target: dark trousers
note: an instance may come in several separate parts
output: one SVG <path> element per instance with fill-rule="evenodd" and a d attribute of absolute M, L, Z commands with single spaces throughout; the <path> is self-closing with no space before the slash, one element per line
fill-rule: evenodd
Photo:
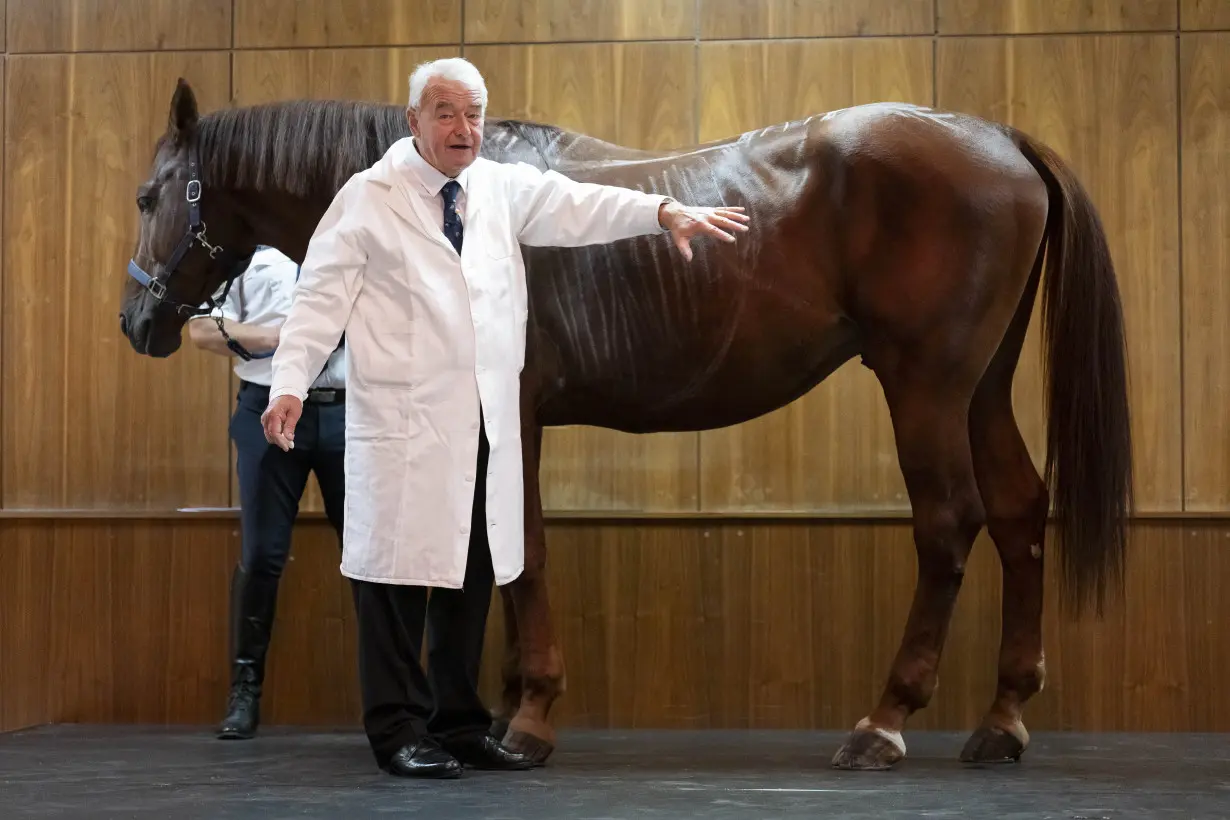
<path fill-rule="evenodd" d="M 242 554 L 232 576 L 230 610 L 230 657 L 232 665 L 232 696 L 240 692 L 259 698 L 276 611 L 279 583 L 289 555 L 293 528 L 310 472 L 316 473 L 328 517 L 340 539 L 343 525 L 345 416 L 344 402 L 322 403 L 308 400 L 296 429 L 296 447 L 287 453 L 265 440 L 260 418 L 268 402 L 269 388 L 245 382 L 240 387 L 229 433 L 236 446 L 241 508 Z M 233 715 L 246 734 L 246 719 Z M 237 708 L 234 701 L 228 709 Z"/>
<path fill-rule="evenodd" d="M 245 382 L 240 387 L 229 431 L 237 452 L 237 469 L 240 491 L 242 538 L 242 566 L 250 575 L 274 579 L 280 578 L 289 556 L 293 528 L 310 473 L 315 472 L 328 518 L 340 538 L 343 524 L 344 496 L 345 405 L 340 399 L 332 403 L 305 402 L 295 433 L 295 447 L 287 453 L 265 440 L 260 418 L 268 403 L 269 388 Z"/>
<path fill-rule="evenodd" d="M 471 531 L 463 589 L 457 590 L 406 586 L 352 580 L 358 624 L 358 649 L 364 726 L 378 765 L 384 767 L 399 748 L 430 736 L 446 747 L 478 738 L 489 731 L 492 720 L 478 693 L 478 676 L 494 577 L 486 529 L 485 502 L 488 444 L 485 433 L 481 431 Z M 425 624 L 429 646 L 427 673 L 421 666 L 421 647 Z"/>

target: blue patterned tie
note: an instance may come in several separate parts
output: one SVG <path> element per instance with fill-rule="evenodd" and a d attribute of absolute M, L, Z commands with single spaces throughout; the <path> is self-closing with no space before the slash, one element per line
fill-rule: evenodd
<path fill-rule="evenodd" d="M 442 188 L 441 193 L 444 203 L 444 212 L 443 231 L 458 253 L 461 253 L 463 237 L 463 229 L 460 218 L 456 210 L 456 200 L 460 190 L 460 184 L 455 180 L 449 180 Z"/>

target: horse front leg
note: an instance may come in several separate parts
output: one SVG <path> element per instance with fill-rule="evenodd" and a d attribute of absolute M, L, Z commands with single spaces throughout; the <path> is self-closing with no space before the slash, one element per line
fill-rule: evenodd
<path fill-rule="evenodd" d="M 508 585 L 507 602 L 511 603 L 511 613 L 515 626 L 514 646 L 520 661 L 520 700 L 503 741 L 512 749 L 530 756 L 537 764 L 542 765 L 555 749 L 556 736 L 548 720 L 551 705 L 566 689 L 564 661 L 554 634 L 546 584 L 546 543 L 539 483 L 539 462 L 543 429 L 536 426 L 524 436 L 525 534 L 525 569 L 520 577 Z M 505 692 L 511 688 L 506 680 Z"/>
<path fill-rule="evenodd" d="M 505 737 L 510 724 L 520 705 L 523 692 L 520 653 L 520 643 L 516 620 L 516 614 L 510 587 L 506 585 L 499 588 L 502 606 L 504 634 L 503 653 L 501 658 L 500 673 L 502 686 L 499 705 L 493 715 L 492 734 L 497 737 Z"/>

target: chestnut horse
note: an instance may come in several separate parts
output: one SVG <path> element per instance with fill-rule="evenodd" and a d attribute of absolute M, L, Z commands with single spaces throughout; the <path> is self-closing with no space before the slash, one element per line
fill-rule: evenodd
<path fill-rule="evenodd" d="M 855 355 L 875 373 L 886 397 L 912 511 L 919 577 L 904 634 L 880 699 L 832 759 L 839 768 L 883 769 L 904 758 L 906 718 L 928 704 L 970 547 L 984 524 L 995 544 L 1003 569 L 1002 634 L 995 699 L 959 757 L 970 762 L 1016 761 L 1028 745 L 1022 707 L 1045 683 L 1042 636 L 1044 536 L 1052 503 L 1065 604 L 1101 609 L 1111 584 L 1121 585 L 1132 490 L 1124 324 L 1117 282 L 1100 218 L 1077 177 L 1051 149 L 1012 127 L 902 103 L 854 107 L 670 152 L 634 151 L 547 125 L 488 119 L 483 152 L 489 159 L 555 169 L 576 179 L 671 194 L 688 204 L 745 206 L 752 229 L 734 245 L 701 241 L 688 265 L 661 235 L 578 249 L 525 249 L 530 305 L 522 406 L 526 499 L 526 570 L 502 592 L 508 635 L 504 661 L 506 742 L 544 761 L 555 745 L 547 713 L 566 681 L 547 602 L 544 529 L 538 478 L 542 428 L 549 425 L 591 425 L 635 433 L 709 430 L 751 420 L 794 401 Z M 122 330 L 138 353 L 163 358 L 177 351 L 186 317 L 231 280 L 236 263 L 261 242 L 301 261 L 315 226 L 340 186 L 409 132 L 403 107 L 346 101 L 293 101 L 199 114 L 192 90 L 181 79 L 138 202 L 141 223 L 120 317 Z M 1014 417 L 1010 387 L 1041 282 L 1047 419 L 1046 482 L 1035 469 Z"/>

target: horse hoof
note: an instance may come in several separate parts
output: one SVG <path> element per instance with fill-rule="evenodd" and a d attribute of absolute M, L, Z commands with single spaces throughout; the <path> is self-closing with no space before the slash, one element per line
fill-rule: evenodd
<path fill-rule="evenodd" d="M 898 732 L 882 729 L 872 728 L 865 719 L 859 724 L 845 744 L 836 754 L 832 761 L 833 768 L 845 770 L 868 771 L 881 771 L 888 770 L 905 757 L 905 745 Z"/>
<path fill-rule="evenodd" d="M 526 755 L 533 763 L 535 767 L 543 767 L 555 749 L 554 745 L 526 732 L 510 730 L 503 739 L 503 745 L 514 752 Z"/>
<path fill-rule="evenodd" d="M 1019 731 L 1025 736 L 1023 740 L 1013 732 L 997 726 L 984 726 L 975 731 L 964 746 L 959 758 L 961 763 L 981 765 L 1002 764 L 1018 762 L 1028 743 L 1028 736 L 1022 724 Z"/>

